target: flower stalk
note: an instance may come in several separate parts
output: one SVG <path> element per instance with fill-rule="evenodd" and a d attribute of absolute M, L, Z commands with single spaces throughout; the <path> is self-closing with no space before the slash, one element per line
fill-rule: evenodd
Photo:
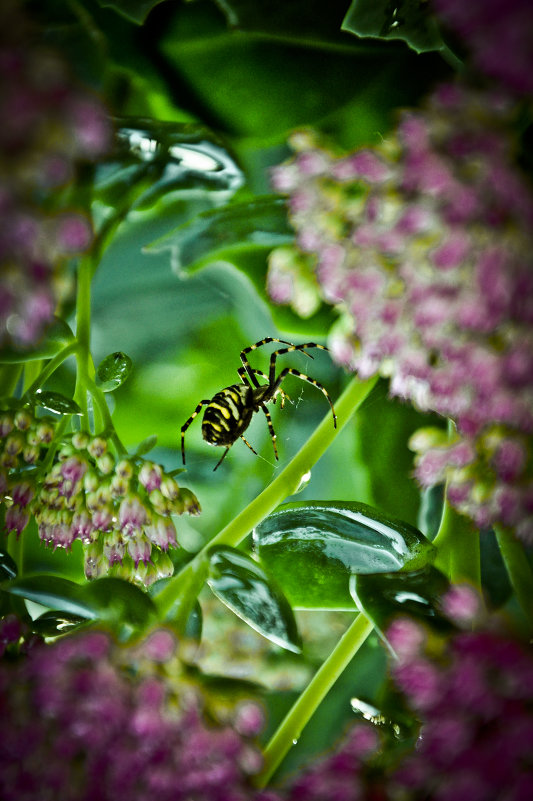
<path fill-rule="evenodd" d="M 329 656 L 323 663 L 288 713 L 264 750 L 264 764 L 262 770 L 255 778 L 255 784 L 259 787 L 264 787 L 284 758 L 292 745 L 299 739 L 302 731 L 330 689 L 373 630 L 373 624 L 364 614 L 360 613 L 341 638 Z"/>

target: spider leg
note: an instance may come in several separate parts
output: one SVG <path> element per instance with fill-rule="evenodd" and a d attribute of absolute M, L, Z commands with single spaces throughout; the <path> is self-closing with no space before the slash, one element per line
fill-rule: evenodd
<path fill-rule="evenodd" d="M 228 447 L 227 447 L 224 452 L 222 456 L 216 465 L 213 471 L 216 471 L 224 459 L 228 452 L 230 448 Z"/>
<path fill-rule="evenodd" d="M 270 414 L 268 410 L 264 404 L 262 403 L 261 408 L 264 413 L 266 417 L 268 426 L 275 455 L 276 460 L 279 460 L 276 442 L 276 434 L 274 430 Z M 282 397 L 282 405 L 283 403 L 283 395 Z"/>
<path fill-rule="evenodd" d="M 276 371 L 276 361 L 278 356 L 293 351 L 300 351 L 310 358 L 314 358 L 311 354 L 307 353 L 305 349 L 312 348 L 316 348 L 328 351 L 327 347 L 312 342 L 310 343 L 304 343 L 300 345 L 296 345 L 289 343 L 282 343 L 285 344 L 289 344 L 291 347 L 276 350 L 271 354 L 269 370 L 269 382 L 272 386 L 276 381 L 275 375 Z"/>
<path fill-rule="evenodd" d="M 257 387 L 259 385 L 254 375 L 255 370 L 249 365 L 246 355 L 252 351 L 266 344 L 273 342 L 289 345 L 291 350 L 296 349 L 300 349 L 300 346 L 294 346 L 291 342 L 271 337 L 267 337 L 262 340 L 254 344 L 243 349 L 240 354 L 240 358 L 244 369 L 251 380 L 253 385 Z M 314 358 L 309 354 L 305 354 L 312 358 Z M 242 380 L 242 375 L 239 371 L 239 374 Z"/>
<path fill-rule="evenodd" d="M 326 389 L 322 384 L 306 375 L 293 368 L 284 368 L 276 380 L 274 386 L 275 389 L 277 389 L 285 377 L 289 374 L 294 375 L 311 384 L 321 391 L 326 398 L 331 408 L 335 429 L 337 426 L 337 419 L 333 404 L 329 395 Z"/>
<path fill-rule="evenodd" d="M 184 440 L 185 432 L 191 424 L 200 411 L 203 406 L 209 405 L 210 400 L 204 399 L 200 401 L 195 410 L 181 428 L 181 443 L 182 461 L 185 466 L 185 449 Z"/>
<path fill-rule="evenodd" d="M 244 367 L 240 367 L 237 371 L 242 383 L 246 385 L 250 385 L 250 381 L 248 377 L 247 373 Z M 254 368 L 250 368 L 253 374 L 259 375 L 268 381 L 268 376 L 260 370 Z M 260 387 L 259 383 L 254 377 L 253 379 L 255 387 Z"/>
<path fill-rule="evenodd" d="M 252 452 L 256 455 L 258 455 L 257 452 L 246 439 L 242 434 L 240 437 Z"/>

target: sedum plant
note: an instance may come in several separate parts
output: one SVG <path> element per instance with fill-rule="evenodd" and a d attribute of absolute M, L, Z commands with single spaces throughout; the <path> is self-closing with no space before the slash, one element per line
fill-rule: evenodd
<path fill-rule="evenodd" d="M 164 3 L 129 0 L 36 3 L 10 0 L 0 10 L 0 105 L 4 122 L 0 136 L 0 643 L 0 796 L 9 799 L 182 799 L 186 801 L 429 801 L 526 801 L 533 792 L 532 530 L 531 239 L 531 8 L 525 2 L 499 3 L 411 2 L 266 3 Z"/>

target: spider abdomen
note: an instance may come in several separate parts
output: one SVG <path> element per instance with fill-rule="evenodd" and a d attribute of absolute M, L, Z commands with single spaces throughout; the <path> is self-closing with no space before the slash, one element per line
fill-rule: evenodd
<path fill-rule="evenodd" d="M 254 399 L 251 387 L 241 384 L 228 387 L 215 394 L 207 406 L 202 420 L 202 435 L 205 441 L 213 445 L 230 446 L 248 428 L 254 412 Z"/>

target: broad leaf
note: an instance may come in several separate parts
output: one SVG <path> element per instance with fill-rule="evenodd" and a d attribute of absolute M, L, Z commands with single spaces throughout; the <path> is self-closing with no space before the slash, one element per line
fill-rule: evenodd
<path fill-rule="evenodd" d="M 394 2 L 387 0 L 353 0 L 342 25 L 342 30 L 352 33 L 359 37 L 373 37 L 383 39 L 402 39 L 417 53 L 442 49 L 444 45 L 437 22 L 433 14 L 432 4 L 424 0 L 398 0 Z"/>
<path fill-rule="evenodd" d="M 416 528 L 387 516 L 364 504 L 345 502 L 307 501 L 282 505 L 254 530 L 254 545 L 262 561 L 281 586 L 293 608 L 307 608 L 354 609 L 349 590 L 349 581 L 352 574 L 372 574 L 415 569 L 424 565 L 432 556 L 435 548 Z"/>
<path fill-rule="evenodd" d="M 112 8 L 120 14 L 138 25 L 143 24 L 152 8 L 164 1 L 162 0 L 98 0 L 99 5 L 105 8 Z"/>
<path fill-rule="evenodd" d="M 32 626 L 33 631 L 45 637 L 56 637 L 70 632 L 87 623 L 87 619 L 83 617 L 66 612 L 48 611 L 38 617 L 33 621 Z"/>
<path fill-rule="evenodd" d="M 82 411 L 75 401 L 59 393 L 51 391 L 45 391 L 39 390 L 27 399 L 33 405 L 41 407 L 61 415 L 72 414 L 81 415 Z"/>
<path fill-rule="evenodd" d="M 191 274 L 213 263 L 223 261 L 231 264 L 251 281 L 260 297 L 269 304 L 275 323 L 279 328 L 299 332 L 304 336 L 325 336 L 335 319 L 332 308 L 324 304 L 311 316 L 303 320 L 287 305 L 273 305 L 267 291 L 268 257 L 273 248 L 293 241 L 294 233 L 288 223 L 284 200 L 277 196 L 258 196 L 254 201 L 230 204 L 201 213 L 144 248 L 147 254 L 169 251 L 172 269 L 180 275 Z"/>
<path fill-rule="evenodd" d="M 46 574 L 21 577 L 2 584 L 3 590 L 14 595 L 33 601 L 49 608 L 63 611 L 87 619 L 97 618 L 96 614 L 85 594 L 85 587 L 62 577 Z"/>
<path fill-rule="evenodd" d="M 301 649 L 300 639 L 295 620 L 289 603 L 276 584 L 256 561 L 242 552 L 228 547 L 216 547 L 210 553 L 209 573 L 207 582 L 215 595 L 230 609 L 250 626 L 272 642 L 290 651 L 299 653 Z"/>
<path fill-rule="evenodd" d="M 61 577 L 47 574 L 27 576 L 2 583 L 2 589 L 7 592 L 38 603 L 51 609 L 67 613 L 77 618 L 92 619 L 99 619 L 120 628 L 124 624 L 139 627 L 145 627 L 155 615 L 155 605 L 149 596 L 139 588 L 131 583 L 122 579 L 106 577 L 81 585 Z"/>
<path fill-rule="evenodd" d="M 115 625 L 127 624 L 137 627 L 146 627 L 153 618 L 155 623 L 156 608 L 154 603 L 148 594 L 132 583 L 122 579 L 111 577 L 104 577 L 88 583 L 84 588 L 84 596 L 97 617 L 102 620 Z"/>
<path fill-rule="evenodd" d="M 285 201 L 277 196 L 265 196 L 249 202 L 232 204 L 200 214 L 190 222 L 175 229 L 146 248 L 147 252 L 158 252 L 170 250 L 173 269 L 179 273 L 183 271 L 192 272 L 208 263 L 223 259 L 231 262 L 233 254 L 242 250 L 267 252 L 277 245 L 293 241 L 294 234 L 287 221 Z"/>
<path fill-rule="evenodd" d="M 418 571 L 403 573 L 388 573 L 377 575 L 353 575 L 350 584 L 351 593 L 359 609 L 370 618 L 382 635 L 386 634 L 386 629 L 395 617 L 402 615 L 430 620 L 438 626 L 447 628 L 451 625 L 439 613 L 439 601 L 450 585 L 448 580 L 442 573 L 432 566 L 427 566 Z"/>
<path fill-rule="evenodd" d="M 126 209 L 133 205 L 137 210 L 151 208 L 164 196 L 170 193 L 202 189 L 208 192 L 223 193 L 224 197 L 231 195 L 244 183 L 242 172 L 223 144 L 207 129 L 198 125 L 161 122 L 150 119 L 118 119 L 114 152 L 105 164 L 99 167 L 96 191 L 97 198 L 114 209 Z"/>
<path fill-rule="evenodd" d="M 109 355 L 102 360 L 98 366 L 96 373 L 100 389 L 104 392 L 109 392 L 113 391 L 123 384 L 127 379 L 131 371 L 133 363 L 129 356 L 121 352 L 116 352 Z"/>

